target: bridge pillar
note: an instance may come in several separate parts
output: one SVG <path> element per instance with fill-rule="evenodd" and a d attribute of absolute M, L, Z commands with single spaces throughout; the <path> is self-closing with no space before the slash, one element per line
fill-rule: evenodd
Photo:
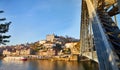
<path fill-rule="evenodd" d="M 89 16 L 90 19 L 92 23 L 93 34 L 94 36 L 94 40 L 96 48 L 98 58 L 100 70 L 118 70 L 118 68 L 115 61 L 114 55 L 112 50 L 111 45 L 107 39 L 106 35 L 103 28 L 102 27 L 101 23 L 95 8 L 94 5 L 91 0 L 85 0 L 87 5 Z"/>
<path fill-rule="evenodd" d="M 119 11 L 120 13 L 120 0 L 117 0 Z"/>

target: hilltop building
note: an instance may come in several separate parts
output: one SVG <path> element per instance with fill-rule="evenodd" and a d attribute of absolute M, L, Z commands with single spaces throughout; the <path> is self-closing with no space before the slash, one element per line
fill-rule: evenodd
<path fill-rule="evenodd" d="M 47 42 L 48 41 L 54 42 L 59 39 L 59 36 L 52 34 L 51 35 L 47 35 L 46 38 Z"/>

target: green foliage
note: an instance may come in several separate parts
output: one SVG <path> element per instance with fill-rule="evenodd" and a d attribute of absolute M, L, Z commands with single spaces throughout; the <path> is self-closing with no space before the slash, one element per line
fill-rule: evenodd
<path fill-rule="evenodd" d="M 65 48 L 65 50 L 64 48 L 62 52 L 65 54 L 71 54 L 71 52 L 70 48 Z"/>
<path fill-rule="evenodd" d="M 61 48 L 61 44 L 55 44 L 57 45 L 52 48 L 55 50 L 61 51 L 59 50 L 63 49 Z"/>
<path fill-rule="evenodd" d="M 4 13 L 4 11 L 2 10 L 0 10 L 0 13 Z"/>
<path fill-rule="evenodd" d="M 1 32 L 0 39 L 0 44 L 2 44 L 6 45 L 7 42 L 9 42 L 9 40 L 5 40 L 11 37 L 9 34 L 9 36 L 5 35 L 2 34 L 8 32 L 9 28 L 9 24 L 10 26 L 11 22 L 6 22 L 1 24 L 0 25 L 0 34 Z M 6 20 L 6 18 L 0 18 L 0 22 L 1 20 L 2 22 Z M 0 13 L 3 13 L 5 11 L 0 11 Z"/>
<path fill-rule="evenodd" d="M 37 52 L 40 50 L 37 48 L 35 48 L 34 51 Z"/>

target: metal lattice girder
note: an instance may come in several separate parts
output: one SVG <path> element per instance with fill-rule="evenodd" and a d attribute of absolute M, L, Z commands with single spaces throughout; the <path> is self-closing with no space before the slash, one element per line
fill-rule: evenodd
<path fill-rule="evenodd" d="M 83 50 L 84 50 L 83 48 L 87 47 L 83 44 L 85 44 L 85 39 L 83 35 L 86 28 L 85 29 L 84 24 L 87 22 L 83 20 L 85 19 L 85 17 L 87 18 L 91 21 L 92 25 L 93 32 L 95 45 L 98 58 L 99 64 L 99 66 L 100 70 L 118 70 L 118 67 L 117 67 L 114 54 L 111 43 L 107 40 L 109 39 L 107 38 L 103 28 L 102 29 L 102 25 L 99 18 L 98 17 L 96 10 L 93 3 L 92 4 L 91 0 L 82 0 L 83 4 L 82 2 L 82 12 L 87 11 L 88 15 L 89 13 L 89 18 L 87 16 L 83 15 L 84 14 L 83 12 L 82 17 L 81 28 L 82 26 L 81 30 L 82 28 L 81 33 L 82 37 L 81 35 L 82 40 L 81 38 L 82 42 L 82 46 L 80 47 L 84 47 L 80 49 Z M 83 7 L 85 7 L 85 5 L 87 5 L 87 9 L 89 10 L 87 10 Z"/>
<path fill-rule="evenodd" d="M 117 0 L 118 7 L 119 9 L 119 13 L 120 11 L 120 0 Z"/>
<path fill-rule="evenodd" d="M 116 3 L 116 0 L 106 0 L 104 1 L 108 4 L 112 4 Z"/>

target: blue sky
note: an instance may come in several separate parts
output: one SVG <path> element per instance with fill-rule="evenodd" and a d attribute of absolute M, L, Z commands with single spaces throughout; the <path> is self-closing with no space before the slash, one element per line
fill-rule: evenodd
<path fill-rule="evenodd" d="M 0 0 L 0 10 L 4 10 L 6 12 L 2 14 L 0 14 L 0 17 L 6 17 L 7 19 L 7 21 L 12 21 L 12 24 L 10 25 L 10 29 L 8 33 L 7 34 L 11 35 L 10 42 L 8 45 L 24 43 L 29 42 L 33 42 L 44 39 L 47 34 L 55 34 L 64 36 L 67 35 L 72 37 L 79 38 L 80 26 L 80 17 L 81 11 L 80 13 L 81 7 L 81 0 Z"/>

